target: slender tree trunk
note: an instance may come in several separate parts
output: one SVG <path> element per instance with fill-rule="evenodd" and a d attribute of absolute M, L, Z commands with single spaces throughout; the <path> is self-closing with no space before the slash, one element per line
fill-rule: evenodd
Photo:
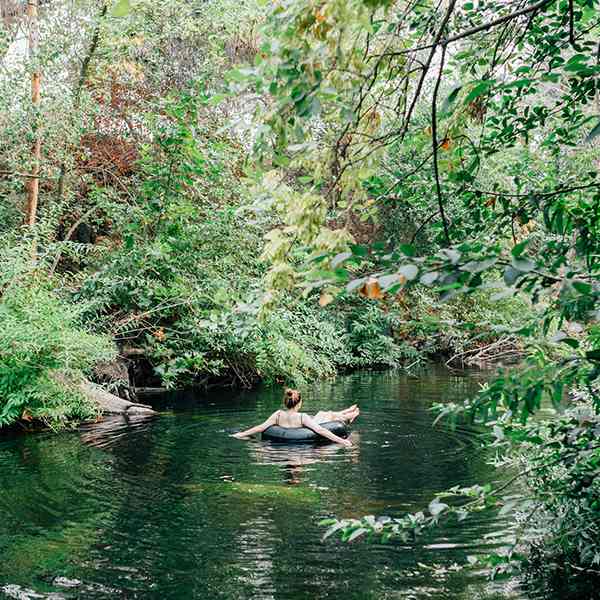
<path fill-rule="evenodd" d="M 34 123 L 33 123 L 35 139 L 32 151 L 32 165 L 31 172 L 32 176 L 27 185 L 28 194 L 27 196 L 26 219 L 26 224 L 31 226 L 35 224 L 37 215 L 39 188 L 39 172 L 41 156 L 41 135 L 39 130 L 40 122 L 39 112 L 40 102 L 40 91 L 41 75 L 39 69 L 39 65 L 34 62 L 37 61 L 37 52 L 39 32 L 38 15 L 38 0 L 28 0 L 27 9 L 27 13 L 29 24 L 29 58 L 35 66 L 31 78 L 32 103 L 34 115 Z"/>
<path fill-rule="evenodd" d="M 79 110 L 81 94 L 87 78 L 90 63 L 92 60 L 98 46 L 102 23 L 107 14 L 108 4 L 103 3 L 93 34 L 91 42 L 87 53 L 82 62 L 80 73 L 74 94 L 74 101 L 73 105 L 75 113 Z M 64 159 L 61 164 L 59 178 L 57 195 L 59 199 L 63 197 L 65 188 L 66 166 Z"/>

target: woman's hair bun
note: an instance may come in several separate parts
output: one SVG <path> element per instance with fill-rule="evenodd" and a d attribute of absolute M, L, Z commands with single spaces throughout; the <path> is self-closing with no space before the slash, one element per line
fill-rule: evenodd
<path fill-rule="evenodd" d="M 292 408 L 296 405 L 301 401 L 301 396 L 299 391 L 291 388 L 287 388 L 284 392 L 284 402 L 287 408 Z"/>

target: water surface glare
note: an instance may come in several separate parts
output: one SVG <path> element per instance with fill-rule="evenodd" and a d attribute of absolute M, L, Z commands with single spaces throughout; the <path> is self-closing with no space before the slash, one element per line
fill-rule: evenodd
<path fill-rule="evenodd" d="M 254 425 L 280 406 L 281 389 L 263 389 L 251 393 L 171 394 L 159 400 L 164 413 L 157 419 L 125 422 L 120 417 L 70 433 L 21 436 L 0 441 L 0 594 L 8 598 L 305 599 L 323 598 L 368 599 L 465 599 L 526 598 L 515 581 L 489 584 L 481 573 L 458 569 L 470 555 L 481 554 L 501 545 L 509 536 L 510 525 L 491 515 L 480 515 L 459 526 L 442 526 L 417 544 L 323 541 L 319 520 L 329 516 L 358 517 L 367 514 L 396 516 L 426 507 L 435 490 L 497 479 L 500 475 L 487 465 L 473 429 L 432 427 L 431 403 L 462 400 L 478 386 L 477 376 L 430 369 L 415 377 L 391 373 L 357 373 L 303 389 L 306 413 L 358 403 L 363 413 L 353 428 L 351 451 L 334 445 L 286 447 L 256 440 L 243 443 L 227 436 L 232 429 Z"/>

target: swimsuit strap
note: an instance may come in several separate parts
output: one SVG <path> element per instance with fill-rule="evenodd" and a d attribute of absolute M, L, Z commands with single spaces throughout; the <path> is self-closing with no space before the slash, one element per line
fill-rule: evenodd
<path fill-rule="evenodd" d="M 303 419 L 302 421 L 303 414 L 301 413 L 300 412 L 301 426 L 303 426 Z"/>
<path fill-rule="evenodd" d="M 279 425 L 279 420 L 281 411 L 279 410 L 277 411 L 276 424 Z"/>

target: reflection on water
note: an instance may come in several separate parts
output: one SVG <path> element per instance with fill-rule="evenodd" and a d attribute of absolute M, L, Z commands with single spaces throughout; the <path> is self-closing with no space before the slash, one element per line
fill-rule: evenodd
<path fill-rule="evenodd" d="M 133 414 L 131 415 L 113 415 L 105 417 L 102 421 L 83 425 L 80 430 L 80 438 L 82 442 L 88 445 L 106 449 L 116 444 L 125 436 L 130 437 L 136 433 L 136 429 L 141 429 L 140 432 L 147 428 L 150 423 L 156 417 L 153 415 Z"/>
<path fill-rule="evenodd" d="M 398 515 L 424 507 L 438 489 L 496 479 L 477 445 L 477 433 L 465 427 L 454 431 L 432 426 L 431 403 L 460 400 L 477 388 L 476 378 L 432 370 L 417 378 L 389 373 L 360 373 L 315 385 L 304 390 L 305 410 L 338 409 L 358 402 L 362 414 L 353 427 L 351 450 L 335 445 L 276 445 L 258 440 L 243 442 L 228 437 L 232 428 L 254 425 L 280 406 L 280 390 L 262 390 L 245 394 L 169 395 L 161 399 L 162 416 L 155 419 L 110 419 L 69 434 L 26 436 L 0 442 L 0 594 L 10 598 L 162 598 L 284 599 L 329 598 L 367 599 L 410 598 L 464 599 L 525 598 L 515 581 L 490 585 L 482 574 L 462 569 L 469 554 L 481 554 L 507 542 L 510 525 L 480 514 L 459 527 L 442 527 L 417 544 L 341 543 L 334 540 L 321 541 L 323 530 L 317 523 L 326 516 Z M 501 536 L 486 538 L 490 532 L 499 530 Z"/>

